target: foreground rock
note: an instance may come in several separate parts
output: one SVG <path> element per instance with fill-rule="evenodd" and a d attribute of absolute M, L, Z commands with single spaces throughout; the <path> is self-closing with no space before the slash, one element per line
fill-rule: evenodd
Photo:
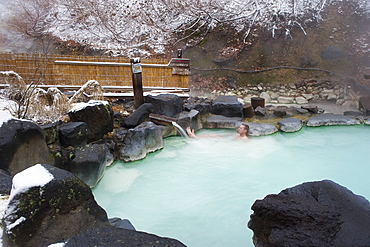
<path fill-rule="evenodd" d="M 186 246 L 179 241 L 172 239 L 160 237 L 155 235 L 145 233 L 131 230 L 114 228 L 110 227 L 106 227 L 87 231 L 81 234 L 70 239 L 65 246 L 66 247 L 96 246 L 116 247 L 125 246 L 137 246 L 160 247 L 183 247 Z"/>
<path fill-rule="evenodd" d="M 8 247 L 12 241 L 16 246 L 33 247 L 45 246 L 52 243 L 64 241 L 73 236 L 87 230 L 110 225 L 105 211 L 97 204 L 89 187 L 75 176 L 69 172 L 49 165 L 41 165 L 40 164 L 31 167 L 15 175 L 13 179 L 13 187 L 10 195 L 9 204 L 6 210 L 4 220 L 6 231 L 3 242 L 9 242 Z"/>
<path fill-rule="evenodd" d="M 13 175 L 37 163 L 53 163 L 48 147 L 47 147 L 44 134 L 41 128 L 36 124 L 32 122 L 15 119 L 11 119 L 1 124 L 0 129 L 0 168 L 8 172 Z"/>
<path fill-rule="evenodd" d="M 364 198 L 354 194 L 346 188 L 328 180 L 317 182 L 311 182 L 302 184 L 285 190 L 276 195 L 268 195 L 262 200 L 258 200 L 253 204 L 252 209 L 254 212 L 251 217 L 248 227 L 252 229 L 254 233 L 253 239 L 255 246 L 293 246 L 297 247 L 316 246 L 334 246 L 338 247 L 361 246 L 370 246 L 370 203 Z"/>
<path fill-rule="evenodd" d="M 70 172 L 48 165 L 37 164 L 15 175 L 13 179 L 13 187 L 10 195 L 9 204 L 6 210 L 3 222 L 5 226 L 5 234 L 3 238 L 3 246 L 28 247 L 46 247 L 53 243 L 65 243 L 65 246 L 107 246 L 111 247 L 118 246 L 185 246 L 179 241 L 142 232 L 137 232 L 128 220 L 114 219 L 112 223 L 108 220 L 106 212 L 97 204 L 89 187 Z"/>

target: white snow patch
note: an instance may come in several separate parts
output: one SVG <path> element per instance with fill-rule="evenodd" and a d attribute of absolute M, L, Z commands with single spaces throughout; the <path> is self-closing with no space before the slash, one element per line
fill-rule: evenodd
<path fill-rule="evenodd" d="M 60 243 L 55 243 L 47 246 L 50 247 L 64 247 L 66 243 L 67 242 L 64 242 Z"/>
<path fill-rule="evenodd" d="M 109 103 L 108 101 L 104 101 L 92 100 L 88 101 L 90 102 L 84 103 L 78 103 L 74 104 L 71 110 L 69 111 L 72 112 L 76 112 L 81 110 L 85 108 L 90 106 L 94 106 L 103 104 L 104 105 L 108 105 Z"/>
<path fill-rule="evenodd" d="M 26 220 L 26 218 L 22 216 L 19 218 L 14 222 L 10 224 L 7 224 L 6 227 L 6 231 L 9 233 L 11 233 L 11 230 L 15 227 L 20 224 L 24 221 Z"/>
<path fill-rule="evenodd" d="M 7 195 L 0 195 L 0 219 L 3 219 L 3 217 L 5 213 L 6 208 L 7 208 L 9 196 Z M 0 224 L 0 247 L 4 246 L 2 244 L 3 228 L 3 224 Z"/>
<path fill-rule="evenodd" d="M 19 193 L 25 192 L 29 190 L 30 188 L 39 186 L 41 187 L 45 185 L 51 181 L 54 177 L 49 171 L 40 164 L 37 164 L 33 166 L 26 169 L 19 173 L 14 176 L 12 182 L 13 184 L 9 200 L 11 201 L 14 197 L 16 195 Z"/>
<path fill-rule="evenodd" d="M 15 119 L 14 118 L 8 111 L 0 110 L 0 126 L 1 128 L 3 124 L 7 122 L 11 119 Z"/>

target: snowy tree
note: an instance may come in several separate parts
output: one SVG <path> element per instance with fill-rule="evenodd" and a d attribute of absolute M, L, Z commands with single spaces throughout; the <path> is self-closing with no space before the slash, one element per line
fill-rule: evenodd
<path fill-rule="evenodd" d="M 226 23 L 237 32 L 243 32 L 244 38 L 242 42 L 246 42 L 251 31 L 256 25 L 265 28 L 271 32 L 271 37 L 276 38 L 278 33 L 285 36 L 285 39 L 292 39 L 291 29 L 297 27 L 306 35 L 305 27 L 309 23 L 316 23 L 322 20 L 321 13 L 329 4 L 339 3 L 346 0 L 223 0 L 79 0 L 18 0 L 14 2 L 13 9 L 14 16 L 11 21 L 16 30 L 31 36 L 50 34 L 66 41 L 71 40 L 91 45 L 96 48 L 117 51 L 126 51 L 137 48 L 155 53 L 163 53 L 165 47 L 171 45 L 197 37 L 199 40 L 211 30 Z M 357 4 L 365 11 L 369 11 L 370 3 L 366 0 L 357 0 Z"/>

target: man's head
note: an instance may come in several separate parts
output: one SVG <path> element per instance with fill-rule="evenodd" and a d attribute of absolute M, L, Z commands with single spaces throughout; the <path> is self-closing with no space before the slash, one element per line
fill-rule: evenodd
<path fill-rule="evenodd" d="M 247 134 L 249 130 L 249 126 L 246 124 L 242 124 L 238 127 L 237 131 L 239 134 L 240 135 L 245 135 Z"/>

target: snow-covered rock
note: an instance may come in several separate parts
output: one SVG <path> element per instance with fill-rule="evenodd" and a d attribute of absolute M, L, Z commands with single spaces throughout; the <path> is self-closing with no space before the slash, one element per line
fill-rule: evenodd
<path fill-rule="evenodd" d="M 89 136 L 89 142 L 101 139 L 104 135 L 113 130 L 113 111 L 111 105 L 106 101 L 90 101 L 87 103 L 81 103 L 75 104 L 73 108 L 68 112 L 68 116 L 69 116 L 72 122 L 85 122 L 89 128 L 90 131 Z"/>
<path fill-rule="evenodd" d="M 13 187 L 10 194 L 9 203 L 5 213 L 4 219 L 6 230 L 3 239 L 4 243 L 11 241 L 17 245 L 21 245 L 26 247 L 35 246 L 44 246 L 65 240 L 84 231 L 97 227 L 109 226 L 108 218 L 104 210 L 97 204 L 89 187 L 76 177 L 69 172 L 49 165 L 45 165 L 37 164 L 15 175 L 13 179 Z"/>

